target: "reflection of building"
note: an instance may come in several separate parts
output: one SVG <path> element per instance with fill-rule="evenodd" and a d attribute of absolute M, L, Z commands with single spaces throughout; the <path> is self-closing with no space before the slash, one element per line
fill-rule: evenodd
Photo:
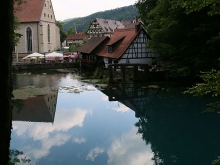
<path fill-rule="evenodd" d="M 56 110 L 57 99 L 58 93 L 58 89 L 55 93 L 55 91 L 50 93 L 46 95 L 38 95 L 33 97 L 29 97 L 26 99 L 17 99 L 13 100 L 13 101 L 12 120 L 15 121 L 20 121 L 39 122 L 49 122 L 53 123 L 54 121 L 55 114 Z"/>
<path fill-rule="evenodd" d="M 108 87 L 104 90 L 101 91 L 108 96 L 110 102 L 111 101 L 116 101 L 120 102 L 131 109 L 135 111 L 135 116 L 138 117 L 140 113 L 145 111 L 148 104 L 149 105 L 151 103 L 152 99 L 157 93 L 158 90 L 156 89 L 149 89 L 137 87 L 134 86 L 134 84 L 123 84 L 125 85 L 110 87 Z"/>

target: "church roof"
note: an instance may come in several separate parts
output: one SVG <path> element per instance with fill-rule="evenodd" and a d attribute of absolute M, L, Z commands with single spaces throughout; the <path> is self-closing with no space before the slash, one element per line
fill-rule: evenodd
<path fill-rule="evenodd" d="M 15 15 L 19 20 L 19 22 L 36 22 L 40 21 L 41 16 L 45 0 L 25 0 L 25 2 L 21 5 L 19 9 L 15 10 Z M 15 8 L 19 8 L 18 7 L 15 3 Z"/>

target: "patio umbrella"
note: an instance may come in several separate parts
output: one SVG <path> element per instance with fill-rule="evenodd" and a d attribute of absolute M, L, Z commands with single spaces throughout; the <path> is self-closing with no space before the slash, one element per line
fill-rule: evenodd
<path fill-rule="evenodd" d="M 24 58 L 38 57 L 44 57 L 44 55 L 39 53 L 34 52 L 34 53 L 28 55 Z"/>
<path fill-rule="evenodd" d="M 63 60 L 63 54 L 55 52 L 51 52 L 53 53 L 50 53 L 46 55 L 45 56 L 46 59 L 49 60 L 54 60 L 55 58 L 59 58 L 59 60 Z"/>
<path fill-rule="evenodd" d="M 30 59 L 28 57 L 25 57 L 21 58 L 25 60 L 26 59 Z"/>
<path fill-rule="evenodd" d="M 72 54 L 68 56 L 71 58 L 75 58 L 79 55 L 76 53 L 70 53 Z"/>

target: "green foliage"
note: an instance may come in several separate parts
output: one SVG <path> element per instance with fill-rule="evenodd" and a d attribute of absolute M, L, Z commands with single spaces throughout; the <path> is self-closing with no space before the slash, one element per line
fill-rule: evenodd
<path fill-rule="evenodd" d="M 71 26 L 67 32 L 68 37 L 70 34 L 75 34 L 76 32 Z"/>
<path fill-rule="evenodd" d="M 87 42 L 88 40 L 88 38 L 84 37 L 83 40 L 83 44 Z"/>
<path fill-rule="evenodd" d="M 220 71 L 217 71 L 213 69 L 209 72 L 205 72 L 200 75 L 200 76 L 204 81 L 204 83 L 198 83 L 193 87 L 188 89 L 186 93 L 193 94 L 195 96 L 203 96 L 201 95 L 211 94 L 213 98 L 214 97 L 218 96 L 220 93 Z"/>
<path fill-rule="evenodd" d="M 19 33 L 14 32 L 19 29 L 19 26 L 20 24 L 17 18 L 18 17 L 14 17 L 13 23 L 13 27 L 14 31 L 13 32 L 13 37 L 12 35 L 13 39 L 13 46 L 16 46 L 20 39 L 22 35 Z"/>
<path fill-rule="evenodd" d="M 220 164 L 220 156 L 218 156 L 218 158 L 213 161 L 211 165 L 216 165 Z"/>
<path fill-rule="evenodd" d="M 22 35 L 18 33 L 14 32 L 19 29 L 19 25 L 20 25 L 18 18 L 14 16 L 13 25 L 13 35 L 12 33 L 13 41 L 13 45 L 12 45 L 13 47 L 16 46 L 20 39 Z M 14 13 L 16 10 L 20 10 L 21 5 L 22 3 L 26 3 L 26 1 L 24 0 L 16 0 L 12 1 L 14 2 Z"/>
<path fill-rule="evenodd" d="M 153 50 L 159 55 L 158 59 L 163 62 L 162 68 L 172 70 L 173 72 L 177 71 L 177 74 L 172 74 L 178 76 L 195 75 L 202 71 L 207 71 L 213 68 L 219 69 L 219 62 L 217 62 L 219 57 L 220 47 L 220 35 L 219 31 L 220 27 L 220 21 L 219 23 L 220 16 L 219 14 L 210 16 L 206 13 L 210 11 L 210 7 L 203 7 L 198 10 L 197 9 L 193 9 L 189 11 L 182 3 L 188 3 L 195 2 L 199 4 L 200 0 L 195 1 L 173 0 L 160 0 L 156 1 L 148 0 L 140 0 L 135 4 L 139 11 L 141 20 L 143 21 L 150 36 L 152 40 L 150 40 L 147 44 L 148 47 Z M 209 0 L 209 5 L 214 5 L 218 2 Z"/>
<path fill-rule="evenodd" d="M 58 21 L 56 21 L 57 26 L 60 28 L 60 42 L 62 43 L 66 40 L 67 36 L 67 34 L 63 29 L 62 23 Z"/>
<path fill-rule="evenodd" d="M 29 163 L 31 160 L 25 157 L 23 157 L 23 152 L 18 150 L 14 150 L 10 149 L 9 153 L 10 152 L 8 165 L 15 165 L 19 163 L 20 164 Z"/>
<path fill-rule="evenodd" d="M 211 95 L 212 97 L 216 97 L 220 95 L 220 71 L 214 70 L 214 69 L 209 72 L 207 72 L 203 73 L 199 76 L 203 79 L 204 83 L 198 83 L 194 86 L 190 88 L 187 89 L 184 93 L 192 94 L 192 95 L 196 96 Z M 218 102 L 216 102 L 208 104 L 210 107 L 203 112 L 214 112 L 215 110 L 220 108 L 220 101 Z M 220 113 L 218 110 L 217 113 Z"/>
<path fill-rule="evenodd" d="M 69 48 L 69 52 L 76 52 L 77 51 L 77 47 L 78 48 L 82 45 L 79 44 L 75 44 L 77 45 L 71 45 Z"/>
<path fill-rule="evenodd" d="M 209 8 L 209 10 L 207 12 L 208 15 L 215 15 L 219 14 L 220 8 L 220 4 L 219 0 L 192 0 L 194 1 L 177 0 L 176 3 L 176 5 L 180 5 L 181 7 L 186 9 L 186 13 L 188 14 L 196 11 L 200 11 L 205 8 Z"/>
<path fill-rule="evenodd" d="M 108 10 L 100 12 L 95 13 L 85 17 L 74 18 L 62 21 L 63 27 L 65 31 L 68 31 L 72 26 L 73 28 L 74 23 L 77 24 L 77 31 L 82 32 L 87 30 L 91 22 L 96 18 L 110 19 L 117 20 L 133 20 L 138 14 L 137 9 L 135 6 L 131 5 L 129 6 L 127 6 L 110 10 Z"/>

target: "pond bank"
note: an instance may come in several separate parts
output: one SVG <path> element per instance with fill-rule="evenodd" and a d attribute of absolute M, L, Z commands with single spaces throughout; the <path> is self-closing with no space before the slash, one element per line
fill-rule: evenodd
<path fill-rule="evenodd" d="M 70 63 L 51 63 L 35 64 L 14 64 L 12 65 L 12 69 L 13 71 L 22 70 L 33 70 L 37 69 L 35 70 L 42 69 L 53 69 L 68 68 L 76 68 L 80 66 L 79 63 L 80 62 L 74 62 Z"/>

